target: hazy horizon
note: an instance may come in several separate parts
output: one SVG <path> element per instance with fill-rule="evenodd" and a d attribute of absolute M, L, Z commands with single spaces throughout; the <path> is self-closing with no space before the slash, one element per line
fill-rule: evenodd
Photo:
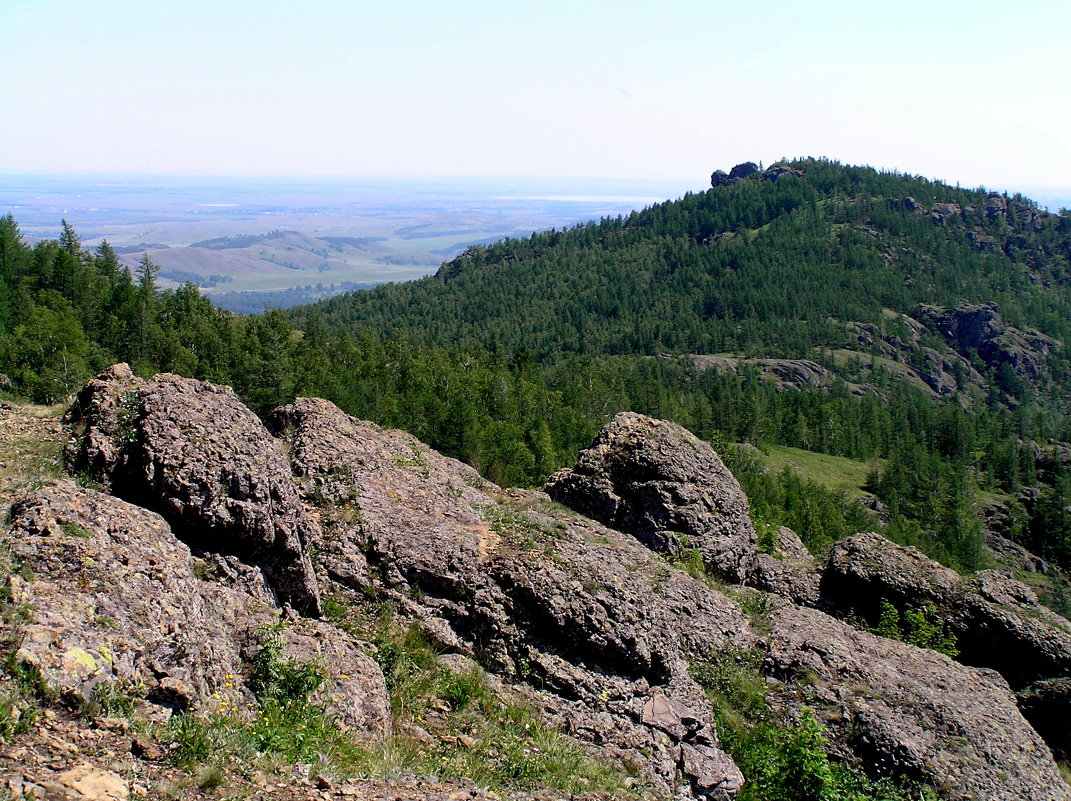
<path fill-rule="evenodd" d="M 397 4 L 312 0 L 299 6 L 277 0 L 148 4 L 122 0 L 10 0 L 0 6 L 0 28 L 7 34 L 0 55 L 0 97 L 11 124 L 0 127 L 0 172 L 298 177 L 609 176 L 688 181 L 737 163 L 808 155 L 914 174 L 974 187 L 1071 186 L 1071 96 L 1060 90 L 1071 12 L 1067 0 L 1024 0 L 1013 7 L 995 0 L 861 4 L 841 0 L 739 3 L 675 0 L 658 5 L 627 0 L 509 4 L 480 0 L 450 5 L 418 0 Z"/>

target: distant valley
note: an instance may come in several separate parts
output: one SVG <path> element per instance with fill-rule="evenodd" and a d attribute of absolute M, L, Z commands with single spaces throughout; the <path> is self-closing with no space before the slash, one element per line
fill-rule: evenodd
<path fill-rule="evenodd" d="M 0 175 L 0 210 L 14 214 L 29 240 L 55 237 L 64 218 L 80 232 L 87 248 L 107 240 L 132 271 L 146 253 L 160 268 L 159 280 L 164 289 L 192 281 L 219 306 L 249 314 L 270 306 L 285 307 L 379 284 L 418 278 L 431 273 L 470 246 L 628 212 L 679 195 L 691 187 L 684 182 L 560 179 L 353 180 L 243 179 L 115 176 L 76 177 Z"/>

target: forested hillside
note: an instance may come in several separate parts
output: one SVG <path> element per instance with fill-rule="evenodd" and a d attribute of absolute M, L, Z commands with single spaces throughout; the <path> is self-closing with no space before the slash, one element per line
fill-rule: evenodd
<path fill-rule="evenodd" d="M 440 345 L 471 341 L 512 350 L 525 347 L 541 358 L 556 353 L 736 353 L 789 357 L 808 357 L 814 348 L 836 348 L 851 343 L 844 322 L 880 323 L 884 309 L 913 315 L 919 303 L 954 306 L 961 302 L 997 302 L 1011 326 L 1036 327 L 1063 341 L 1071 331 L 1071 297 L 1063 289 L 1071 279 L 1071 214 L 1048 215 L 1027 199 L 954 188 L 924 179 L 806 160 L 622 217 L 471 249 L 426 279 L 332 299 L 317 306 L 331 325 L 401 329 L 420 342 Z"/>
<path fill-rule="evenodd" d="M 792 525 L 818 550 L 855 529 L 879 527 L 963 570 L 986 564 L 981 513 L 988 507 L 1001 532 L 1055 563 L 1071 566 L 1070 426 L 1066 414 L 1071 303 L 1071 215 L 1044 213 L 1028 200 L 821 161 L 803 161 L 774 167 L 631 215 L 471 249 L 428 279 L 351 294 L 283 315 L 240 316 L 213 308 L 192 285 L 161 293 L 155 284 L 156 266 L 146 258 L 131 277 L 106 244 L 88 253 L 68 225 L 60 241 L 25 245 L 11 216 L 0 222 L 0 370 L 7 382 L 1 391 L 46 402 L 60 401 L 106 364 L 125 359 L 143 376 L 162 369 L 231 385 L 261 414 L 298 395 L 324 396 L 355 416 L 408 430 L 437 450 L 467 461 L 498 484 L 535 485 L 574 458 L 612 414 L 628 409 L 678 422 L 730 454 L 729 442 L 783 445 L 859 460 L 867 465 L 871 509 L 791 473 L 764 474 L 745 449 L 733 456 L 760 523 Z"/>

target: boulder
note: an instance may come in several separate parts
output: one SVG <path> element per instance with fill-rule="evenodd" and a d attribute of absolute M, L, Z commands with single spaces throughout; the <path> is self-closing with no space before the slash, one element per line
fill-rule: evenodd
<path fill-rule="evenodd" d="M 865 619 L 876 620 L 880 601 L 884 598 L 901 609 L 932 604 L 957 637 L 960 661 L 996 670 L 1016 689 L 1036 680 L 1071 675 L 1071 622 L 1044 607 L 1028 587 L 996 571 L 981 571 L 969 580 L 931 560 L 916 549 L 895 544 L 872 532 L 849 537 L 834 545 L 822 578 L 822 598 L 843 615 L 857 614 Z"/>
<path fill-rule="evenodd" d="M 745 582 L 751 587 L 775 594 L 799 604 L 809 606 L 817 606 L 821 600 L 820 588 L 821 570 L 796 533 L 787 527 L 781 526 L 776 531 L 777 545 L 773 553 L 758 553 L 754 565 Z"/>
<path fill-rule="evenodd" d="M 231 554 L 263 570 L 280 601 L 307 615 L 320 614 L 319 591 L 306 549 L 318 529 L 299 498 L 285 455 L 257 418 L 239 400 L 231 388 L 164 373 L 144 381 L 133 376 L 126 365 L 117 365 L 102 373 L 79 394 L 68 418 L 75 432 L 66 454 L 73 471 L 85 471 L 120 497 L 161 513 L 178 535 L 196 549 L 212 553 Z"/>
<path fill-rule="evenodd" d="M 787 175 L 793 177 L 802 178 L 804 174 L 802 170 L 789 167 L 787 164 L 779 163 L 770 166 L 762 173 L 762 180 L 767 181 L 776 182 L 781 178 Z"/>
<path fill-rule="evenodd" d="M 837 745 L 873 772 L 882 768 L 934 783 L 941 797 L 953 801 L 984 798 L 990 801 L 1018 801 L 1024 798 L 1071 799 L 1071 789 L 1065 784 L 1046 744 L 1021 716 L 1007 684 L 994 672 L 962 666 L 941 654 L 869 634 L 822 613 L 782 602 L 772 613 L 772 625 L 764 671 L 786 685 L 779 702 L 792 709 L 812 708 L 828 728 Z"/>
<path fill-rule="evenodd" d="M 573 513 L 538 492 L 505 491 L 481 479 L 471 468 L 431 451 L 413 437 L 349 417 L 325 400 L 300 399 L 270 415 L 267 425 L 288 443 L 294 473 L 307 497 L 339 500 L 352 510 L 350 523 L 337 529 L 317 547 L 337 560 L 324 562 L 332 580 L 359 588 L 372 581 L 375 593 L 392 600 L 446 649 L 475 656 L 494 673 L 527 684 L 555 722 L 612 756 L 633 761 L 641 750 L 651 755 L 640 768 L 667 790 L 678 774 L 686 777 L 694 793 L 714 798 L 734 798 L 743 779 L 732 760 L 719 749 L 710 702 L 688 674 L 688 661 L 721 646 L 748 648 L 755 640 L 750 624 L 736 603 L 667 563 L 628 536 Z M 329 566 L 352 552 L 362 552 L 368 569 L 359 582 Z"/>
<path fill-rule="evenodd" d="M 715 170 L 711 176 L 711 184 L 712 188 L 717 188 L 726 186 L 730 186 L 738 182 L 739 179 L 730 176 L 722 170 Z"/>
<path fill-rule="evenodd" d="M 38 668 L 45 682 L 71 701 L 90 700 L 99 686 L 178 711 L 236 712 L 253 699 L 241 680 L 249 654 L 261 644 L 263 627 L 279 623 L 279 610 L 240 590 L 198 578 L 195 558 L 160 515 L 96 491 L 59 483 L 26 496 L 13 506 L 5 542 L 32 578 L 10 577 L 12 603 L 33 610 L 25 624 L 15 659 Z M 348 635 L 315 620 L 296 620 L 283 630 L 284 658 L 318 662 L 326 673 L 323 699 L 338 720 L 369 737 L 384 735 L 390 727 L 389 705 L 381 671 Z"/>
<path fill-rule="evenodd" d="M 988 221 L 993 221 L 1007 217 L 1007 200 L 1002 194 L 995 192 L 989 192 L 986 198 L 985 215 Z"/>
<path fill-rule="evenodd" d="M 678 555 L 689 548 L 698 550 L 708 570 L 725 579 L 741 583 L 750 572 L 757 553 L 756 535 L 749 517 L 747 499 L 734 477 L 711 446 L 677 425 L 629 412 L 621 413 L 599 432 L 592 446 L 581 453 L 574 468 L 557 471 L 544 486 L 547 493 L 553 499 L 612 528 L 630 534 L 651 549 L 663 554 Z"/>
<path fill-rule="evenodd" d="M 753 162 L 748 161 L 734 166 L 729 173 L 730 178 L 739 179 L 745 179 L 759 172 L 759 166 Z"/>

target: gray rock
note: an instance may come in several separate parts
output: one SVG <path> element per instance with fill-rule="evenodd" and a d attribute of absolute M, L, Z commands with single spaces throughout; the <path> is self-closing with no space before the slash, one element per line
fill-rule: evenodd
<path fill-rule="evenodd" d="M 209 552 L 235 555 L 263 570 L 282 603 L 289 603 L 305 615 L 319 615 L 319 592 L 305 546 L 315 537 L 318 529 L 300 501 L 285 455 L 254 414 L 246 408 L 230 388 L 163 373 L 145 382 L 132 376 L 126 365 L 117 365 L 102 373 L 81 392 L 68 418 L 76 433 L 66 455 L 74 470 L 85 470 L 119 496 L 163 514 L 177 534 L 194 547 Z"/>
<path fill-rule="evenodd" d="M 735 165 L 730 171 L 729 176 L 736 179 L 745 179 L 759 172 L 759 168 L 757 164 L 749 161 Z"/>
<path fill-rule="evenodd" d="M 814 708 L 840 746 L 847 747 L 868 767 L 882 766 L 934 783 L 942 798 L 956 801 L 982 798 L 994 801 L 1019 801 L 1024 798 L 1069 799 L 1071 795 L 1045 743 L 1023 719 L 1006 684 L 992 672 L 962 666 L 940 654 L 869 634 L 817 611 L 783 603 L 774 611 L 765 670 L 788 685 L 779 702 L 792 709 Z"/>
<path fill-rule="evenodd" d="M 1017 376 L 1039 381 L 1045 376 L 1044 359 L 1061 345 L 1057 341 L 1036 331 L 1021 331 L 1005 324 L 998 305 L 991 302 L 982 305 L 962 304 L 952 311 L 940 307 L 921 304 L 919 308 L 921 318 L 932 328 L 937 330 L 961 356 L 975 351 L 988 366 L 995 367 L 1007 364 Z"/>
<path fill-rule="evenodd" d="M 985 210 L 985 215 L 988 220 L 993 221 L 1007 216 L 1007 202 L 1002 194 L 995 192 L 991 192 L 987 194 Z"/>
<path fill-rule="evenodd" d="M 940 565 L 913 548 L 895 545 L 877 534 L 857 534 L 835 544 L 822 579 L 822 598 L 843 614 L 856 613 L 875 621 L 880 600 L 885 599 L 902 608 L 932 604 L 956 634 L 962 662 L 997 670 L 1015 689 L 1040 679 L 1071 675 L 1071 622 L 1042 606 L 1030 588 L 996 571 L 981 571 L 969 580 Z"/>
<path fill-rule="evenodd" d="M 730 581 L 742 582 L 750 571 L 757 553 L 756 536 L 748 514 L 748 502 L 738 483 L 711 447 L 678 425 L 628 412 L 619 414 L 599 432 L 592 446 L 581 453 L 575 467 L 555 472 L 544 487 L 551 498 L 606 525 L 632 535 L 657 552 L 677 555 L 685 548 L 698 549 L 708 570 Z"/>
<path fill-rule="evenodd" d="M 722 170 L 715 170 L 711 176 L 711 184 L 712 188 L 718 188 L 726 186 L 730 186 L 738 182 L 738 178 L 732 177 Z"/>
<path fill-rule="evenodd" d="M 3 539 L 33 578 L 11 577 L 12 602 L 32 608 L 32 620 L 24 624 L 16 659 L 38 668 L 46 682 L 70 700 L 89 699 L 101 684 L 144 701 L 181 711 L 238 713 L 253 699 L 241 680 L 250 651 L 258 648 L 262 626 L 280 623 L 280 610 L 242 591 L 198 578 L 193 555 L 158 514 L 95 491 L 60 483 L 27 496 L 13 506 L 11 527 Z M 321 665 L 327 677 L 319 698 L 339 721 L 367 739 L 384 735 L 390 731 L 390 707 L 381 670 L 348 635 L 320 621 L 298 619 L 283 628 L 284 657 Z"/>
<path fill-rule="evenodd" d="M 743 777 L 718 746 L 709 700 L 688 674 L 688 661 L 723 645 L 746 648 L 755 641 L 749 622 L 734 602 L 671 566 L 630 537 L 573 514 L 541 493 L 503 490 L 481 479 L 471 468 L 431 451 L 411 436 L 354 419 L 324 400 L 301 399 L 274 412 L 267 424 L 288 443 L 295 475 L 308 496 L 342 499 L 353 511 L 352 522 L 317 547 L 337 555 L 361 551 L 378 594 L 393 600 L 415 621 L 435 621 L 438 641 L 450 641 L 453 649 L 474 655 L 495 674 L 527 683 L 556 723 L 611 756 L 634 761 L 639 750 L 651 755 L 640 768 L 667 790 L 683 774 L 696 794 L 734 798 Z M 651 718 L 648 702 L 661 697 L 673 711 Z M 332 578 L 344 583 L 347 577 L 333 572 Z"/>

